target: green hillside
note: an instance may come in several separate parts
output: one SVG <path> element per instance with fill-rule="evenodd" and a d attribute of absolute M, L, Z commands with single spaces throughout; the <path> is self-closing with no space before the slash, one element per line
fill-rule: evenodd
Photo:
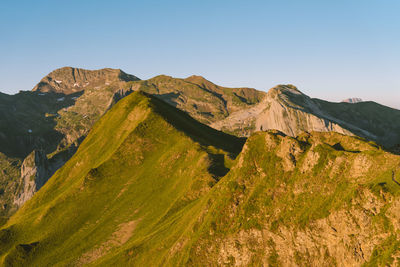
<path fill-rule="evenodd" d="M 243 144 L 244 140 L 219 132 L 199 123 L 184 113 L 145 93 L 135 92 L 120 101 L 96 123 L 76 153 L 3 227 L 0 233 L 1 263 L 6 266 L 90 265 L 99 266 L 261 266 L 305 266 L 381 265 L 398 263 L 400 256 L 399 221 L 400 157 L 386 152 L 373 142 L 336 133 L 303 133 L 295 139 L 277 131 L 256 132 Z"/>
<path fill-rule="evenodd" d="M 57 262 L 63 264 L 81 264 L 93 262 L 105 256 L 124 254 L 124 250 L 135 242 L 141 242 L 155 234 L 166 240 L 170 238 L 174 239 L 175 232 L 162 233 L 163 223 L 176 217 L 184 209 L 194 204 L 198 198 L 206 193 L 228 169 L 243 144 L 243 140 L 216 131 L 197 122 L 184 113 L 152 97 L 139 93 L 134 93 L 122 100 L 96 124 L 71 160 L 53 176 L 43 188 L 13 216 L 1 232 L 1 246 L 2 260 L 5 265 L 46 265 Z"/>
<path fill-rule="evenodd" d="M 399 170 L 400 157 L 383 151 L 373 143 L 369 143 L 361 139 L 333 133 L 321 133 L 303 134 L 296 138 L 289 137 L 279 132 L 257 132 L 249 138 L 231 171 L 212 190 L 205 198 L 202 209 L 207 212 L 200 214 L 197 220 L 200 225 L 193 224 L 196 233 L 181 238 L 182 242 L 186 239 L 192 241 L 182 248 L 182 252 L 175 255 L 172 265 L 186 263 L 203 266 L 208 264 L 247 266 L 358 266 L 364 264 L 372 266 L 399 263 L 400 256 L 399 215 Z"/>

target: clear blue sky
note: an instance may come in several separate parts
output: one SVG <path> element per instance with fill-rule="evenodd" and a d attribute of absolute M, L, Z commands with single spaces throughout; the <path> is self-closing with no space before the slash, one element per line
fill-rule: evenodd
<path fill-rule="evenodd" d="M 226 86 L 246 86 L 266 90 L 279 83 L 292 83 L 309 96 L 335 101 L 350 97 L 359 97 L 400 108 L 400 1 L 375 0 L 287 1 L 217 0 L 187 1 L 123 1 L 79 0 L 50 1 L 38 0 L 33 1 L 0 0 L 0 92 L 15 93 L 19 90 L 29 90 L 44 76 L 55 68 L 69 66 L 93 69 L 108 67 L 118 68 L 144 79 L 163 74 L 179 77 L 184 77 L 194 74 L 201 75 L 218 84 Z"/>

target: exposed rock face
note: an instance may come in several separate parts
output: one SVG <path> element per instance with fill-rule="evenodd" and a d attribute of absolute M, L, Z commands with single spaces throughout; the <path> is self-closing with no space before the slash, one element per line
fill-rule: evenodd
<path fill-rule="evenodd" d="M 302 93 L 295 87 L 291 85 L 281 85 L 271 89 L 267 94 L 263 101 L 251 108 L 238 111 L 225 119 L 211 124 L 212 127 L 222 130 L 241 133 L 248 136 L 254 131 L 275 129 L 281 131 L 286 134 L 294 137 L 303 131 L 320 131 L 322 132 L 335 131 L 340 133 L 353 135 L 351 131 L 345 129 L 335 122 L 335 119 L 323 113 L 319 106 L 310 98 Z"/>
<path fill-rule="evenodd" d="M 117 81 L 126 82 L 139 80 L 139 78 L 124 72 L 118 69 L 113 69 L 107 68 L 99 70 L 90 70 L 68 67 L 63 67 L 52 72 L 42 79 L 33 89 L 33 91 L 48 92 L 71 94 L 82 90 L 87 87 L 103 86 L 108 83 L 109 84 Z"/>
<path fill-rule="evenodd" d="M 350 131 L 343 128 L 335 122 L 333 118 L 328 118 L 328 116 L 323 116 L 323 113 L 318 106 L 309 98 L 294 88 L 284 86 L 272 89 L 268 93 L 267 107 L 259 115 L 256 119 L 256 130 L 262 130 L 277 129 L 291 136 L 296 136 L 303 131 L 315 131 L 326 132 L 333 131 L 344 134 L 352 134 Z M 289 102 L 289 98 L 286 97 L 289 93 L 296 97 L 301 98 L 303 105 L 297 105 L 294 103 Z"/>
<path fill-rule="evenodd" d="M 279 85 L 269 90 L 265 98 L 260 102 L 248 108 L 234 112 L 225 118 L 211 123 L 210 126 L 224 131 L 234 133 L 241 136 L 248 136 L 255 131 L 264 131 L 272 129 L 276 129 L 281 131 L 286 134 L 294 137 L 303 131 L 337 132 L 348 135 L 357 135 L 376 142 L 389 148 L 392 147 L 400 142 L 400 111 L 383 106 L 373 102 L 360 102 L 356 105 L 348 105 L 348 103 L 333 103 L 317 99 L 313 99 L 302 93 L 294 85 Z"/>
<path fill-rule="evenodd" d="M 46 154 L 41 150 L 35 150 L 25 158 L 22 164 L 21 169 L 21 179 L 19 191 L 17 193 L 14 202 L 17 206 L 20 206 L 32 197 L 34 193 L 38 191 L 47 181 L 49 177 L 51 172 L 49 167 L 49 163 Z"/>

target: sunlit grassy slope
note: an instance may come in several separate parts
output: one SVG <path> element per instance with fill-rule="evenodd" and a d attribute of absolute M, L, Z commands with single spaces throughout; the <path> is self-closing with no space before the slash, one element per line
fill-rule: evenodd
<path fill-rule="evenodd" d="M 276 131 L 254 133 L 243 147 L 243 140 L 214 130 L 197 122 L 184 113 L 145 93 L 135 92 L 120 101 L 98 121 L 71 160 L 53 176 L 45 186 L 13 216 L 0 232 L 0 250 L 3 266 L 63 266 L 67 265 L 124 266 L 217 266 L 222 265 L 263 266 L 333 266 L 396 263 L 400 248 L 399 235 L 400 230 L 399 169 L 400 157 L 386 152 L 374 143 L 358 138 L 332 133 L 305 133 L 294 139 Z"/>
<path fill-rule="evenodd" d="M 159 243 L 160 254 L 165 253 L 173 240 L 174 232 L 163 232 L 164 223 L 174 218 L 186 207 L 192 205 L 201 195 L 205 194 L 221 175 L 225 174 L 233 158 L 240 151 L 243 140 L 216 131 L 195 121 L 184 113 L 158 100 L 140 93 L 134 93 L 121 101 L 96 124 L 75 155 L 8 223 L 0 233 L 2 260 L 4 264 L 16 265 L 20 264 L 45 265 L 57 263 L 62 264 L 81 264 L 94 262 L 106 255 L 125 255 L 125 250 L 135 244 L 141 244 L 155 236 L 166 244 Z M 180 229 L 186 225 L 175 225 Z"/>
<path fill-rule="evenodd" d="M 349 266 L 398 264 L 400 244 L 398 219 L 400 215 L 399 188 L 399 169 L 400 157 L 385 152 L 373 143 L 359 138 L 346 136 L 335 133 L 305 133 L 296 138 L 286 136 L 279 132 L 257 132 L 248 139 L 233 168 L 203 199 L 202 211 L 191 231 L 181 241 L 185 246 L 173 259 L 173 265 L 184 263 L 199 266 L 207 266 L 211 264 L 234 266 Z"/>

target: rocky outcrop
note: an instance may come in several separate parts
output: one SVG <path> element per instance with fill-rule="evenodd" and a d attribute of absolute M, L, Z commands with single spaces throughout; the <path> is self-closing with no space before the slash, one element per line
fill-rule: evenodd
<path fill-rule="evenodd" d="M 331 117 L 323 112 L 320 107 L 307 96 L 303 94 L 293 86 L 279 86 L 270 90 L 268 94 L 266 108 L 259 115 L 256 119 L 256 130 L 267 130 L 274 129 L 279 130 L 290 136 L 296 136 L 303 131 L 336 132 L 348 135 L 354 135 L 351 131 L 340 125 L 337 119 Z M 351 128 L 352 126 L 347 127 Z"/>
<path fill-rule="evenodd" d="M 15 205 L 20 206 L 32 197 L 47 181 L 50 175 L 51 171 L 47 157 L 43 150 L 35 150 L 27 156 L 24 160 L 21 167 L 21 175 L 19 187 L 16 194 L 14 202 Z"/>

